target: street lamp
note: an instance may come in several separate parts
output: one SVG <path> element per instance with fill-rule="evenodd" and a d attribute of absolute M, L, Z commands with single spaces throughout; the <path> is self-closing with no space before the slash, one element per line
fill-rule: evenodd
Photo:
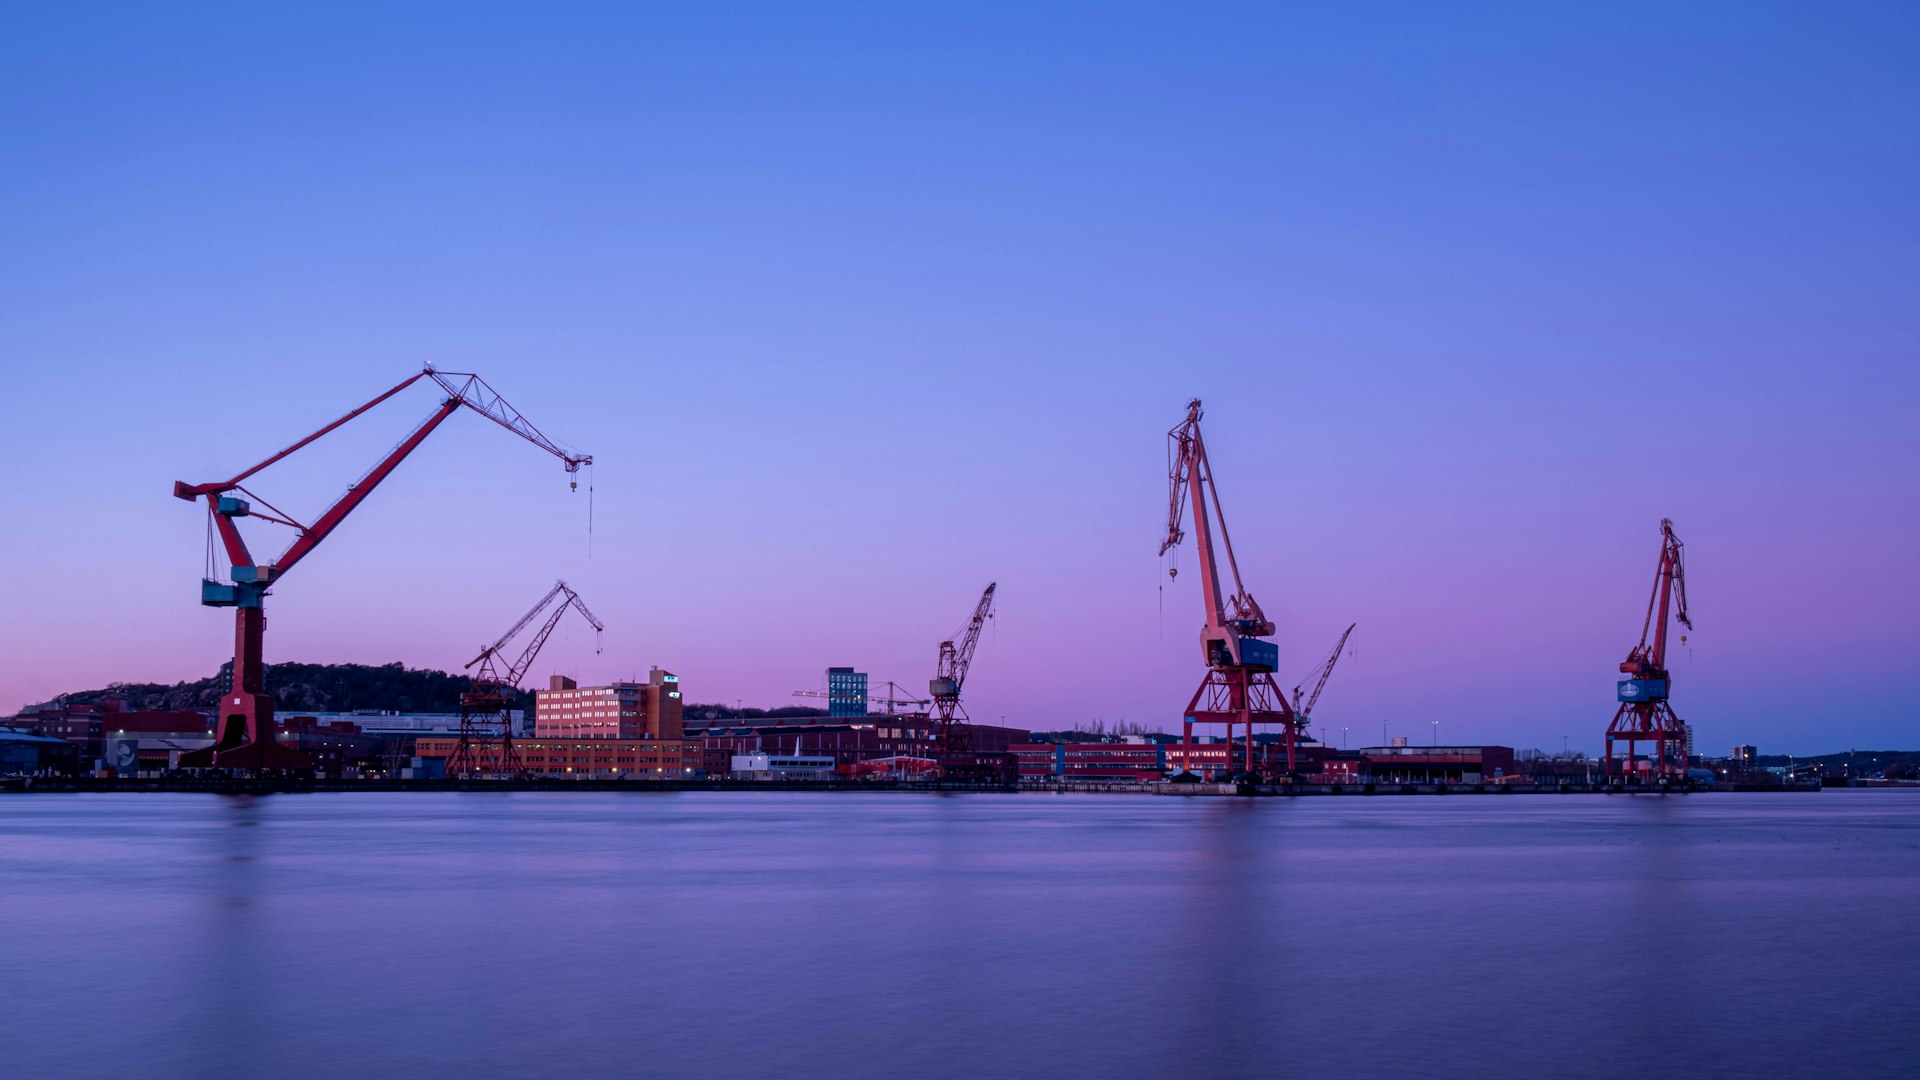
<path fill-rule="evenodd" d="M 1437 733 L 1439 721 L 1436 719 L 1432 721 L 1433 731 L 1433 746 L 1437 747 Z"/>

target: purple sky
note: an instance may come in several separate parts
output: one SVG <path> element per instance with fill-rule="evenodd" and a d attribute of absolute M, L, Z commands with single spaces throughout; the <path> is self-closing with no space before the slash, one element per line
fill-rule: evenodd
<path fill-rule="evenodd" d="M 230 614 L 196 604 L 205 515 L 167 495 L 172 481 L 226 477 L 429 362 L 480 372 L 551 435 L 595 454 L 594 533 L 556 462 L 468 413 L 453 418 L 269 600 L 268 658 L 458 667 L 561 576 L 608 622 L 605 654 L 572 622 L 536 667 L 594 681 L 674 668 L 694 699 L 778 705 L 840 663 L 923 688 L 938 646 L 997 579 L 1001 614 L 982 644 L 966 699 L 975 718 L 1048 728 L 1097 717 L 1171 727 L 1199 678 L 1197 574 L 1163 593 L 1164 432 L 1197 395 L 1248 584 L 1276 620 L 1288 686 L 1356 619 L 1361 626 L 1315 717 L 1355 746 L 1396 735 L 1598 750 L 1620 659 L 1637 638 L 1664 514 L 1686 542 L 1697 634 L 1673 656 L 1675 707 L 1710 752 L 1742 740 L 1793 753 L 1920 743 L 1920 477 L 1920 228 L 1912 194 L 1920 84 L 1910 8 L 1736 5 L 1436 14 L 1427 4 L 1290 15 L 1271 7 L 849 7 L 793 12 L 703 6 L 675 15 L 322 7 L 205 14 L 10 12 L 0 19 L 0 202 L 22 208 L 0 233 L 0 451 L 10 495 L 0 512 L 0 710 L 110 681 L 195 679 L 230 655 Z M 419 389 L 262 478 L 258 491 L 312 515 L 433 406 Z"/>

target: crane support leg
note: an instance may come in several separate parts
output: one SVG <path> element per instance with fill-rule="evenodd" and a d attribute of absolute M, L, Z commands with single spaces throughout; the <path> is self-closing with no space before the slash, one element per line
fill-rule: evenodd
<path fill-rule="evenodd" d="M 1274 771 L 1263 767 L 1254 750 L 1253 733 L 1255 724 L 1283 725 L 1287 759 L 1286 771 L 1291 774 L 1296 768 L 1296 716 L 1270 673 L 1240 667 L 1211 668 L 1188 705 L 1184 719 L 1183 756 L 1191 769 L 1191 734 L 1194 723 L 1225 724 L 1226 769 L 1228 773 L 1255 774 Z M 1240 761 L 1233 760 L 1235 727 L 1241 727 Z"/>
<path fill-rule="evenodd" d="M 1653 754 L 1645 770 L 1651 780 L 1685 780 L 1690 762 L 1686 747 L 1686 728 L 1664 699 L 1650 702 L 1622 703 L 1606 734 L 1607 748 L 1605 770 L 1608 777 L 1635 778 L 1642 772 L 1636 756 L 1639 742 L 1653 743 Z M 1616 743 L 1624 743 L 1627 749 L 1624 758 L 1617 757 Z"/>
<path fill-rule="evenodd" d="M 236 607 L 236 636 L 231 688 L 222 696 L 216 716 L 215 741 L 212 746 L 180 755 L 180 768 L 239 768 L 257 770 L 295 770 L 313 767 L 310 756 L 280 745 L 272 695 L 264 692 L 263 638 L 265 621 L 263 608 L 257 606 Z"/>

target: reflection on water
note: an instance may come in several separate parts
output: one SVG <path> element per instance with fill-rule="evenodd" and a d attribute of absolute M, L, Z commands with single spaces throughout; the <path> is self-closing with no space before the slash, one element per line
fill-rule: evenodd
<path fill-rule="evenodd" d="M 7 993 L 0 1077 L 898 1076 L 1563 1076 L 1912 1075 L 1920 1000 L 1920 796 L 1852 791 L 1811 795 L 1414 797 L 1278 800 L 1101 797 L 748 794 L 365 794 L 233 798 L 176 794 L 0 798 L 0 985 Z"/>

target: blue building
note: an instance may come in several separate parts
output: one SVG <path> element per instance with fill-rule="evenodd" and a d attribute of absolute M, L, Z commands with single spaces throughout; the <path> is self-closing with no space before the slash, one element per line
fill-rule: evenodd
<path fill-rule="evenodd" d="M 830 717 L 858 717 L 867 715 L 868 675 L 848 667 L 832 667 L 827 670 L 828 710 Z"/>

